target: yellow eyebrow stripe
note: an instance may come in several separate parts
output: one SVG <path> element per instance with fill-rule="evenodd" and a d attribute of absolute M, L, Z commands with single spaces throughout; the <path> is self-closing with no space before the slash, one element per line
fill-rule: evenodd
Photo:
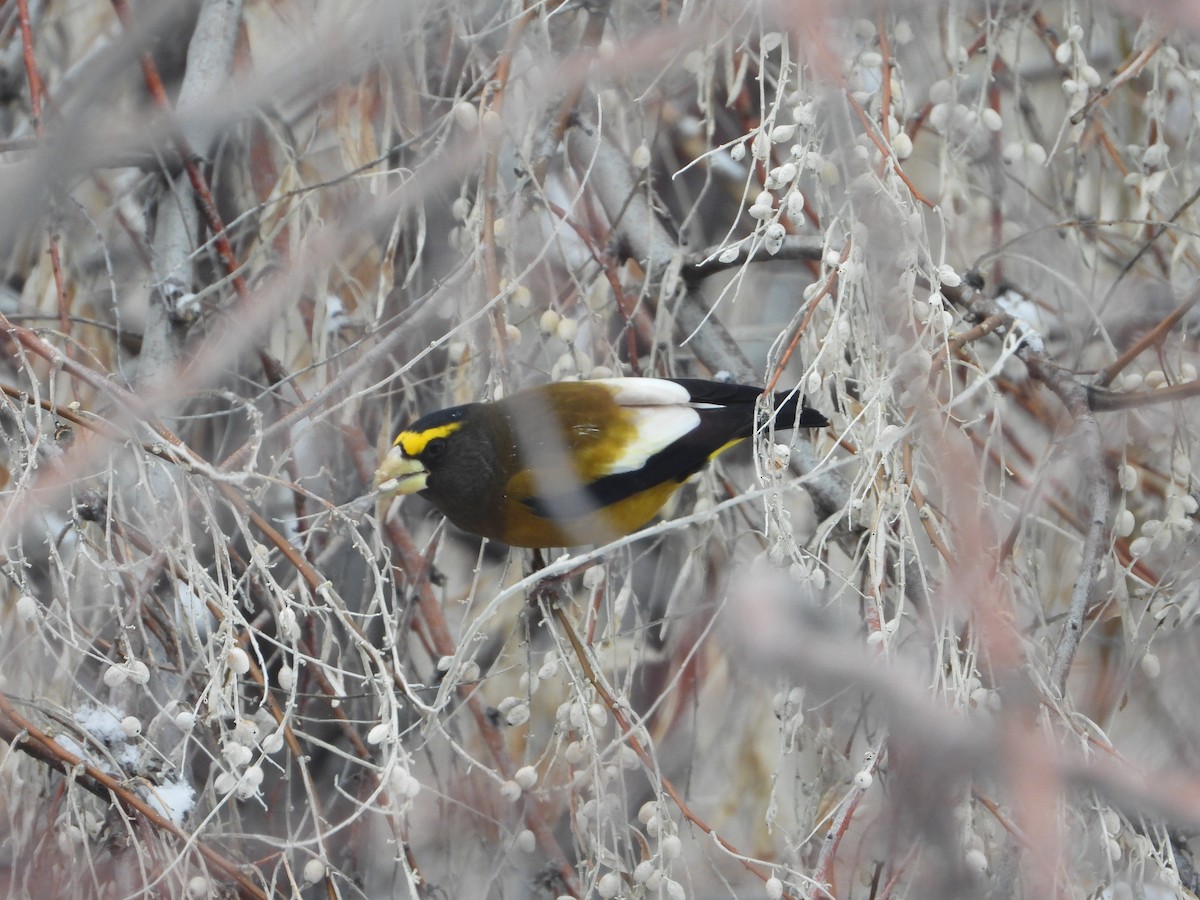
<path fill-rule="evenodd" d="M 404 431 L 399 434 L 394 442 L 394 446 L 399 446 L 408 457 L 419 457 L 424 451 L 429 442 L 438 438 L 445 438 L 461 428 L 463 422 L 452 422 L 445 425 L 429 428 L 419 432 Z"/>

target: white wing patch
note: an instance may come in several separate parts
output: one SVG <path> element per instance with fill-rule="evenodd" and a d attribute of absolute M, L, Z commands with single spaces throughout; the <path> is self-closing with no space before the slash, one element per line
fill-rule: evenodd
<path fill-rule="evenodd" d="M 630 406 L 628 412 L 632 417 L 637 437 L 624 448 L 620 456 L 613 461 L 609 474 L 615 474 L 640 470 L 650 457 L 663 450 L 695 429 L 700 423 L 700 413 L 686 404 L 688 393 L 677 385 L 659 381 L 681 391 L 685 397 L 681 404 L 669 405 L 621 404 Z M 632 381 L 643 381 L 652 379 L 628 379 Z"/>
<path fill-rule="evenodd" d="M 671 381 L 655 378 L 631 377 L 625 378 L 593 379 L 587 383 L 604 385 L 612 392 L 616 403 L 621 406 L 632 407 L 667 407 L 684 406 L 690 402 L 690 395 L 684 387 Z"/>

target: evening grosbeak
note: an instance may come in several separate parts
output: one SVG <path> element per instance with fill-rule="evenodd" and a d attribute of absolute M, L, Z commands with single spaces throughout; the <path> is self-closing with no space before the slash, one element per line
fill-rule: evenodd
<path fill-rule="evenodd" d="M 374 477 L 382 495 L 420 493 L 460 529 L 516 546 L 542 548 L 606 542 L 640 529 L 654 517 L 679 486 L 725 449 L 754 435 L 759 387 L 703 380 L 627 377 L 547 384 L 515 393 L 498 401 L 467 404 L 430 413 L 402 429 Z M 775 394 L 773 418 L 776 430 L 828 426 L 823 414 L 801 405 L 799 395 Z"/>

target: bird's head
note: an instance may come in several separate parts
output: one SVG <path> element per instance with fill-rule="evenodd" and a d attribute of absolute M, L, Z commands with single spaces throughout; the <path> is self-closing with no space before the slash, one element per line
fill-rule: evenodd
<path fill-rule="evenodd" d="M 437 487 L 440 473 L 449 470 L 471 447 L 475 440 L 473 418 L 469 415 L 474 405 L 450 408 L 425 416 L 408 426 L 398 434 L 391 449 L 374 474 L 374 486 L 384 494 L 411 494 Z"/>

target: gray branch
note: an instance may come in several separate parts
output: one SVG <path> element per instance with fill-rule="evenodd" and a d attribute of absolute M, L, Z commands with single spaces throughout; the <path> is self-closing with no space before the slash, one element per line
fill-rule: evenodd
<path fill-rule="evenodd" d="M 152 248 L 156 287 L 146 327 L 142 355 L 141 380 L 151 380 L 172 369 L 179 359 L 182 337 L 177 326 L 195 315 L 188 303 L 194 296 L 195 261 L 193 256 L 199 233 L 199 215 L 192 187 L 186 174 L 181 172 L 173 177 L 160 198 Z M 177 107 L 183 141 L 195 152 L 204 153 L 215 137 L 200 126 L 210 118 L 202 115 L 205 108 L 214 102 L 228 81 L 242 12 L 242 0 L 204 0 L 189 47 L 187 69 L 181 87 Z"/>

